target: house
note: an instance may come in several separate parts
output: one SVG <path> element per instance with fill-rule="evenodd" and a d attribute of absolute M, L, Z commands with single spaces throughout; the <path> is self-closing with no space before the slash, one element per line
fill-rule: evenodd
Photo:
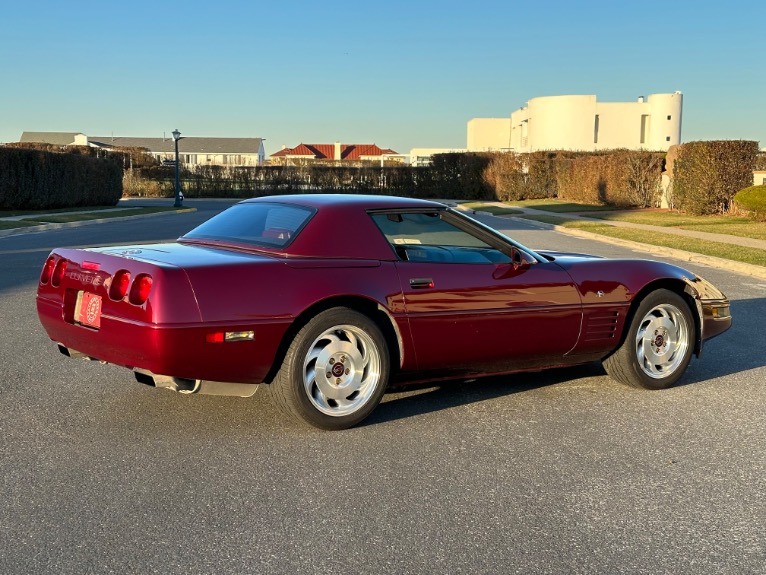
<path fill-rule="evenodd" d="M 527 105 L 513 112 L 509 118 L 476 118 L 469 121 L 467 128 L 467 142 L 469 151 L 511 150 L 517 152 L 531 152 L 545 150 L 593 151 L 622 148 L 634 150 L 668 151 L 669 146 L 681 143 L 681 128 L 683 96 L 681 92 L 640 96 L 636 102 L 598 102 L 595 95 L 573 95 L 540 97 L 529 100 Z"/>
<path fill-rule="evenodd" d="M 182 135 L 178 142 L 180 163 L 187 167 L 206 165 L 231 166 L 254 166 L 263 165 L 265 157 L 263 138 L 228 138 L 206 137 L 186 137 Z M 88 136 L 82 133 L 62 132 L 23 132 L 20 142 L 30 143 L 35 142 L 65 146 L 72 145 L 89 146 L 107 150 L 118 148 L 143 148 L 160 161 L 175 161 L 175 143 L 172 137 L 150 138 L 102 136 Z"/>
<path fill-rule="evenodd" d="M 270 163 L 277 165 L 304 165 L 317 162 L 347 164 L 355 163 L 359 164 L 365 162 L 401 161 L 402 157 L 392 149 L 383 149 L 374 144 L 343 144 L 336 142 L 332 144 L 300 144 L 293 148 L 284 148 L 270 156 Z"/>

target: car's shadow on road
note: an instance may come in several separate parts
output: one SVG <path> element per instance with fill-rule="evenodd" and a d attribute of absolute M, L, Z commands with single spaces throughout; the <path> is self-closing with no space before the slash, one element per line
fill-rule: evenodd
<path fill-rule="evenodd" d="M 361 426 L 372 425 L 424 415 L 453 408 L 537 390 L 558 384 L 604 376 L 603 368 L 597 362 L 573 367 L 495 376 L 489 376 L 477 379 L 463 379 L 447 380 L 433 383 L 399 387 L 390 389 L 383 401 Z"/>
<path fill-rule="evenodd" d="M 506 396 L 586 379 L 595 388 L 600 384 L 619 386 L 627 391 L 632 389 L 610 380 L 600 363 L 595 362 L 579 366 L 480 378 L 476 380 L 458 379 L 391 389 L 381 404 L 362 425 L 371 425 L 408 418 Z M 675 387 L 688 386 L 766 366 L 766 332 L 762 328 L 766 314 L 766 299 L 751 299 L 732 302 L 732 312 L 735 319 L 732 328 L 719 337 L 706 342 L 701 359 L 693 358 L 687 371 Z M 757 334 L 757 341 L 753 341 L 753 334 Z"/>

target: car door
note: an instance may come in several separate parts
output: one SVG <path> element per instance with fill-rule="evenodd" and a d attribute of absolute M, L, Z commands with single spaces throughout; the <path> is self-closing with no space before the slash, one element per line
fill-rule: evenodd
<path fill-rule="evenodd" d="M 504 250 L 471 233 L 470 227 L 457 228 L 444 213 L 430 214 L 408 214 L 385 215 L 385 222 L 378 217 L 377 222 L 399 256 L 397 266 L 419 370 L 456 369 L 483 371 L 502 371 L 552 365 L 575 345 L 579 335 L 582 317 L 581 299 L 571 277 L 555 263 L 536 258 L 519 250 L 516 261 Z"/>

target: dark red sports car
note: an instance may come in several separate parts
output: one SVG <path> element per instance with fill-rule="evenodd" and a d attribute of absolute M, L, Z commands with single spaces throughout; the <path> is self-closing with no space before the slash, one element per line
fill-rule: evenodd
<path fill-rule="evenodd" d="M 43 327 L 65 355 L 99 360 L 130 368 L 140 382 L 181 392 L 249 396 L 265 382 L 284 411 L 322 429 L 342 429 L 360 422 L 375 408 L 389 384 L 492 374 L 601 361 L 612 378 L 634 386 L 653 389 L 670 387 L 682 376 L 693 354 L 699 354 L 705 342 L 731 326 L 729 300 L 713 285 L 685 269 L 656 261 L 606 259 L 578 254 L 536 252 L 442 204 L 421 200 L 368 196 L 302 195 L 250 199 L 231 207 L 172 243 L 85 249 L 55 249 L 45 262 L 38 286 L 37 308 Z"/>

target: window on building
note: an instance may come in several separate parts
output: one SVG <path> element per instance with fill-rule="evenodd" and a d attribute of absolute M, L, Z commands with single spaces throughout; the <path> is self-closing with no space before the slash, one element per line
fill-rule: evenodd
<path fill-rule="evenodd" d="M 598 144 L 598 140 L 599 126 L 600 119 L 599 115 L 595 115 L 594 122 L 594 143 Z"/>
<path fill-rule="evenodd" d="M 640 138 L 640 144 L 646 144 L 646 138 L 649 120 L 649 115 L 641 115 Z"/>
<path fill-rule="evenodd" d="M 667 143 L 668 142 L 671 140 L 670 136 L 667 136 L 666 139 Z"/>
<path fill-rule="evenodd" d="M 667 120 L 671 120 L 671 115 L 668 115 L 667 118 Z"/>

